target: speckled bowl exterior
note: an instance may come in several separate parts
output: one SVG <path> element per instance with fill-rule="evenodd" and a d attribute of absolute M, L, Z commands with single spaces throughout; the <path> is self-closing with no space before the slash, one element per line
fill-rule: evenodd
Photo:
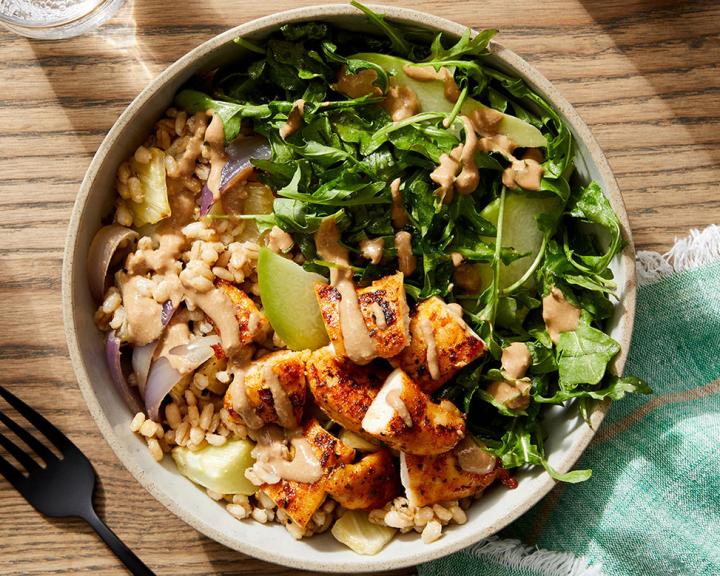
<path fill-rule="evenodd" d="M 170 104 L 177 89 L 196 72 L 210 69 L 239 55 L 241 49 L 231 41 L 238 36 L 259 40 L 283 24 L 307 21 L 325 21 L 356 30 L 371 30 L 364 15 L 349 5 L 326 5 L 287 11 L 248 22 L 219 35 L 188 53 L 155 78 L 122 114 L 99 147 L 83 181 L 73 211 L 66 244 L 63 272 L 63 301 L 66 337 L 77 379 L 91 413 L 109 444 L 130 473 L 170 511 L 204 534 L 228 547 L 267 561 L 303 569 L 336 573 L 387 570 L 422 563 L 459 550 L 499 531 L 528 510 L 549 492 L 555 483 L 545 471 L 525 471 L 518 475 L 519 487 L 511 492 L 501 487 L 492 489 L 469 510 L 467 524 L 449 527 L 441 539 L 426 546 L 415 533 L 397 537 L 381 553 L 370 557 L 357 555 L 326 534 L 301 541 L 294 540 L 281 525 L 237 521 L 176 470 L 170 458 L 159 464 L 154 461 L 144 442 L 129 431 L 130 412 L 113 387 L 104 356 L 102 338 L 92 320 L 96 305 L 89 292 L 86 276 L 86 259 L 91 238 L 113 206 L 115 169 L 143 141 L 147 132 Z M 584 122 L 560 93 L 542 75 L 514 53 L 493 42 L 492 59 L 497 66 L 523 78 L 561 114 L 577 140 L 576 162 L 582 180 L 597 179 L 619 217 L 626 246 L 612 264 L 619 285 L 619 301 L 610 332 L 623 346 L 614 368 L 621 373 L 630 344 L 636 296 L 633 246 L 624 203 L 606 159 Z M 570 469 L 588 445 L 608 409 L 607 402 L 593 412 L 590 427 L 572 409 L 552 408 L 547 419 L 549 434 L 546 446 L 550 464 L 562 473 Z M 460 36 L 466 27 L 432 15 L 392 6 L 372 6 L 391 21 Z"/>

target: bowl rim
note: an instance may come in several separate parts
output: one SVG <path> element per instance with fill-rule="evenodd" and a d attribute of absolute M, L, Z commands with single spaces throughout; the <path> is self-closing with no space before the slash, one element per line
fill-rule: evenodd
<path fill-rule="evenodd" d="M 78 332 L 74 318 L 75 298 L 72 280 L 76 266 L 86 266 L 74 258 L 84 211 L 104 157 L 138 111 L 165 85 L 193 68 L 196 62 L 238 36 L 266 32 L 283 24 L 343 16 L 364 18 L 363 14 L 349 4 L 329 4 L 295 8 L 248 21 L 211 38 L 188 52 L 162 71 L 138 94 L 117 119 L 98 148 L 88 168 L 76 198 L 69 223 L 63 259 L 62 278 L 62 299 L 65 335 L 74 372 L 88 408 L 103 436 L 123 465 L 149 493 L 175 515 L 204 535 L 230 548 L 268 562 L 309 570 L 329 572 L 352 572 L 390 570 L 414 565 L 444 556 L 471 545 L 503 528 L 526 512 L 547 494 L 557 484 L 546 471 L 541 472 L 543 483 L 532 496 L 500 517 L 488 529 L 471 533 L 445 545 L 441 541 L 424 549 L 408 548 L 409 552 L 404 558 L 391 560 L 362 556 L 355 562 L 334 562 L 321 559 L 322 555 L 300 558 L 278 558 L 274 551 L 246 542 L 239 542 L 179 505 L 146 475 L 145 471 L 118 439 L 90 383 L 78 341 Z M 543 93 L 555 108 L 561 110 L 576 141 L 582 141 L 604 181 L 603 192 L 610 200 L 619 218 L 623 237 L 626 243 L 620 257 L 627 275 L 623 295 L 624 312 L 621 317 L 626 328 L 621 336 L 621 351 L 614 363 L 615 372 L 621 373 L 628 355 L 633 326 L 636 294 L 635 265 L 635 251 L 624 202 L 607 159 L 587 126 L 572 106 L 541 73 L 512 51 L 493 41 L 491 47 L 493 55 L 520 72 L 529 84 Z M 370 8 L 385 15 L 390 21 L 439 31 L 451 35 L 460 36 L 469 27 L 434 15 L 408 8 L 368 3 Z M 562 473 L 571 468 L 592 440 L 610 405 L 609 400 L 599 404 L 591 415 L 590 426 L 584 423 L 581 436 L 566 452 L 557 468 Z"/>

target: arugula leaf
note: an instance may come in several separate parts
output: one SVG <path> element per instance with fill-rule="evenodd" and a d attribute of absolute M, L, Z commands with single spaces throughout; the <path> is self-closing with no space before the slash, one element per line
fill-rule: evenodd
<path fill-rule="evenodd" d="M 608 201 L 597 183 L 593 181 L 588 186 L 580 188 L 578 194 L 571 199 L 568 212 L 572 216 L 585 222 L 601 226 L 608 232 L 610 239 L 609 246 L 605 253 L 599 256 L 589 255 L 576 255 L 566 239 L 564 248 L 569 261 L 582 272 L 592 272 L 596 274 L 600 273 L 606 269 L 612 259 L 622 246 L 622 241 L 619 221 Z"/>
<path fill-rule="evenodd" d="M 597 384 L 602 380 L 609 362 L 620 350 L 620 345 L 608 335 L 581 322 L 575 331 L 560 333 L 557 346 L 557 358 L 559 374 L 559 384 L 562 390 L 572 390 L 581 384 Z"/>
<path fill-rule="evenodd" d="M 404 56 L 408 56 L 411 50 L 410 46 L 403 33 L 397 28 L 388 24 L 385 20 L 384 16 L 376 13 L 356 0 L 352 0 L 351 5 L 357 8 L 366 14 L 371 22 L 377 26 L 388 38 L 394 51 Z"/>
<path fill-rule="evenodd" d="M 538 395 L 534 396 L 535 401 L 540 403 L 559 404 L 574 398 L 590 398 L 596 400 L 612 399 L 613 400 L 621 400 L 627 393 L 644 394 L 649 394 L 653 392 L 647 383 L 641 379 L 633 376 L 627 376 L 621 377 L 612 375 L 605 379 L 605 386 L 602 388 L 566 390 L 561 389 L 556 391 L 552 396 L 544 397 Z"/>
<path fill-rule="evenodd" d="M 428 61 L 448 60 L 458 58 L 464 56 L 484 56 L 489 53 L 488 46 L 491 39 L 496 35 L 498 31 L 494 29 L 484 30 L 472 37 L 469 28 L 456 43 L 447 50 L 443 48 L 442 41 L 442 35 L 438 33 L 433 42 L 431 48 L 431 54 L 432 58 Z"/>

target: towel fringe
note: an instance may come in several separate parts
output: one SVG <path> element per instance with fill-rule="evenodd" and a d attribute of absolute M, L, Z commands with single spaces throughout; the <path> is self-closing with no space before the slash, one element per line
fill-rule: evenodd
<path fill-rule="evenodd" d="M 467 552 L 479 558 L 490 560 L 506 568 L 532 570 L 545 576 L 602 576 L 601 566 L 597 564 L 591 565 L 586 557 L 579 557 L 567 552 L 555 552 L 527 546 L 517 539 L 499 539 L 496 535 L 483 540 L 467 549 Z"/>
<path fill-rule="evenodd" d="M 692 229 L 686 238 L 676 239 L 674 246 L 666 254 L 650 251 L 637 251 L 637 268 L 638 284 L 642 286 L 654 283 L 675 273 L 720 261 L 720 226 L 713 224 L 701 231 L 697 229 Z"/>

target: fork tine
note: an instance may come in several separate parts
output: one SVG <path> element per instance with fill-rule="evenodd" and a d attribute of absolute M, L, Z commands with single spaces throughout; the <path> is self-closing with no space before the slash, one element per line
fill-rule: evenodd
<path fill-rule="evenodd" d="M 18 398 L 4 387 L 0 385 L 0 395 L 24 417 L 42 433 L 61 451 L 65 450 L 74 446 L 70 440 L 58 429 L 39 413 Z"/>
<path fill-rule="evenodd" d="M 58 460 L 54 453 L 38 440 L 30 433 L 4 413 L 1 409 L 0 412 L 0 420 L 13 432 L 47 463 Z"/>
<path fill-rule="evenodd" d="M 22 483 L 25 479 L 23 475 L 8 461 L 0 454 L 0 472 L 16 489 L 22 493 L 21 486 Z"/>
<path fill-rule="evenodd" d="M 40 466 L 26 453 L 7 437 L 4 434 L 0 433 L 0 443 L 25 469 L 29 474 L 40 469 Z"/>

